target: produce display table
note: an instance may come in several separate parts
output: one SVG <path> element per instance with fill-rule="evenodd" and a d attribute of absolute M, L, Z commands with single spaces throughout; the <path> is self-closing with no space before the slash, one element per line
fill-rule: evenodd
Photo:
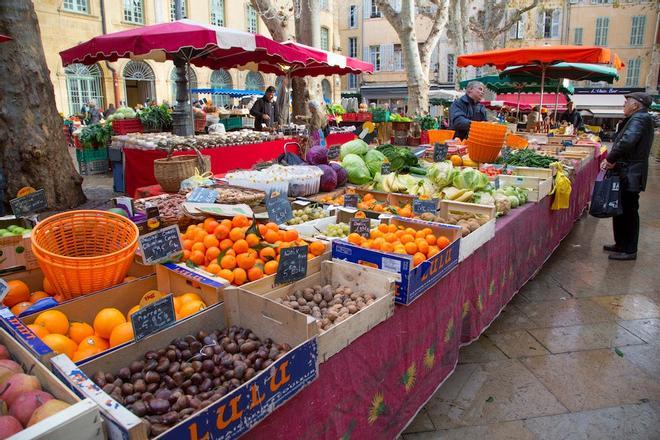
<path fill-rule="evenodd" d="M 277 410 L 244 437 L 251 439 L 279 439 L 396 438 L 421 408 L 454 370 L 457 363 L 460 346 L 475 340 L 491 324 L 514 295 L 540 268 L 569 232 L 589 201 L 593 182 L 598 172 L 598 160 L 592 160 L 577 173 L 573 182 L 570 209 L 551 212 L 552 196 L 512 211 L 497 221 L 496 235 L 463 262 L 450 274 L 408 306 L 397 306 L 393 317 L 378 325 L 321 365 L 318 379 L 289 402 Z"/>

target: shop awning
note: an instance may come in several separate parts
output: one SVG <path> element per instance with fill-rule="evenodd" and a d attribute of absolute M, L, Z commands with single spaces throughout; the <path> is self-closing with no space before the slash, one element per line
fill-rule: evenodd
<path fill-rule="evenodd" d="M 218 95 L 224 95 L 232 97 L 238 97 L 258 95 L 259 97 L 265 93 L 263 91 L 255 90 L 239 90 L 233 89 L 211 88 L 195 88 L 191 89 L 191 93 L 209 94 Z"/>
<path fill-rule="evenodd" d="M 520 102 L 521 106 L 528 106 L 532 107 L 540 104 L 541 93 L 522 93 L 520 96 Z M 543 93 L 543 107 L 547 108 L 550 110 L 554 110 L 556 97 L 556 93 Z M 518 93 L 506 93 L 504 94 L 497 94 L 496 100 L 516 103 L 518 98 Z M 560 93 L 558 96 L 558 110 L 562 111 L 566 109 L 567 100 L 565 95 Z"/>
<path fill-rule="evenodd" d="M 609 118 L 623 118 L 623 107 L 625 100 L 624 94 L 604 94 L 600 95 L 594 94 L 577 94 L 572 96 L 572 100 L 575 104 L 576 109 L 581 110 L 588 110 L 594 117 Z"/>

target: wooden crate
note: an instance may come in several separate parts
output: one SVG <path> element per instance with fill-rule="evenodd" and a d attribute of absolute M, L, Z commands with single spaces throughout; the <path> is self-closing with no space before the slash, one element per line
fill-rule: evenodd
<path fill-rule="evenodd" d="M 494 205 L 483 205 L 446 200 L 442 200 L 440 204 L 440 216 L 446 219 L 450 213 L 471 213 L 480 215 L 488 218 L 488 221 L 470 234 L 461 238 L 461 244 L 459 250 L 459 263 L 464 260 L 476 251 L 480 247 L 495 236 L 496 218 L 496 209 Z"/>
<path fill-rule="evenodd" d="M 529 201 L 536 202 L 541 200 L 550 193 L 552 186 L 552 178 L 546 178 L 522 176 L 499 175 L 499 183 L 500 187 L 507 186 L 514 186 L 522 188 L 527 192 Z"/>
<path fill-rule="evenodd" d="M 283 356 L 275 361 L 270 368 L 261 371 L 253 378 L 171 428 L 155 439 L 209 438 L 218 439 L 238 438 L 318 377 L 317 340 L 306 336 L 307 320 L 295 311 L 279 307 L 259 296 L 242 294 L 236 290 L 226 293 L 226 301 L 209 308 L 168 328 L 147 337 L 135 344 L 124 346 L 119 350 L 97 358 L 79 367 L 72 364 L 66 356 L 56 356 L 52 361 L 54 370 L 76 390 L 96 402 L 101 408 L 102 414 L 113 426 L 109 438 L 139 440 L 148 438 L 145 422 L 113 399 L 89 379 L 98 371 L 114 373 L 134 360 L 141 359 L 147 351 L 167 346 L 173 339 L 202 331 L 208 332 L 235 325 L 250 329 L 262 339 L 270 338 L 279 343 L 287 343 L 293 348 Z M 255 400 L 250 396 L 259 396 L 261 400 Z"/>
<path fill-rule="evenodd" d="M 297 290 L 316 285 L 326 285 L 350 287 L 354 292 L 369 293 L 374 293 L 378 297 L 374 303 L 326 331 L 320 330 L 316 323 L 316 318 L 294 311 L 306 317 L 308 324 L 306 331 L 308 338 L 318 334 L 319 362 L 324 362 L 347 346 L 353 341 L 381 322 L 391 317 L 394 311 L 395 279 L 394 274 L 380 270 L 349 263 L 337 261 L 324 261 L 319 271 L 302 280 L 271 291 L 262 296 L 272 301 L 292 294 Z M 276 302 L 276 307 L 289 308 Z M 252 295 L 254 293 L 247 290 L 243 293 Z"/>
<path fill-rule="evenodd" d="M 43 389 L 53 395 L 56 399 L 64 401 L 72 405 L 68 408 L 10 437 L 9 440 L 30 439 L 104 439 L 105 437 L 98 406 L 89 399 L 82 400 L 70 389 L 61 382 L 42 364 L 6 332 L 0 328 L 0 343 L 6 346 L 15 361 L 19 362 L 26 372 L 37 377 Z"/>
<path fill-rule="evenodd" d="M 532 177 L 537 177 L 545 179 L 552 178 L 556 171 L 554 168 L 548 168 L 526 167 L 514 167 L 512 171 L 512 175 Z"/>

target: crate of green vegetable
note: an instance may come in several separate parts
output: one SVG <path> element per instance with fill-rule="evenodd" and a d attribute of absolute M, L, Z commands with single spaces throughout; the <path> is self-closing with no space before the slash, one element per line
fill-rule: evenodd
<path fill-rule="evenodd" d="M 552 186 L 552 178 L 534 177 L 526 176 L 500 175 L 498 178 L 500 187 L 509 186 L 515 186 L 524 189 L 528 196 L 528 200 L 534 202 L 538 202 L 550 193 Z"/>
<path fill-rule="evenodd" d="M 506 156 L 500 156 L 496 161 L 497 164 L 505 164 L 515 166 L 543 168 L 550 168 L 550 164 L 557 161 L 557 158 L 550 156 L 545 156 L 528 149 L 521 150 L 517 150 Z"/>

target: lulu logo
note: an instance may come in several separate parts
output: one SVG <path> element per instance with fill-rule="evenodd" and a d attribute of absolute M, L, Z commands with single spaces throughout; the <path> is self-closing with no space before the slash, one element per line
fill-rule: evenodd
<path fill-rule="evenodd" d="M 273 396 L 283 386 L 291 381 L 291 376 L 288 371 L 289 361 L 287 360 L 276 367 L 271 376 L 267 381 L 254 382 L 249 389 L 241 390 L 227 402 L 223 402 L 215 412 L 216 419 L 214 424 L 219 432 L 227 429 L 240 420 L 244 413 L 254 410 L 264 402 L 267 396 Z M 192 423 L 188 428 L 190 440 L 210 440 L 212 434 L 207 432 L 200 435 L 197 423 Z M 208 417 L 213 413 L 208 410 Z M 202 417 L 207 416 L 205 413 Z"/>
<path fill-rule="evenodd" d="M 429 269 L 422 275 L 421 279 L 423 282 L 434 275 L 438 272 L 443 268 L 452 262 L 453 250 L 454 250 L 453 245 L 449 245 L 451 246 L 447 248 L 440 254 L 431 259 Z"/>
<path fill-rule="evenodd" d="M 26 340 L 33 340 L 38 338 L 31 332 L 16 316 L 9 318 L 8 317 L 8 321 L 17 332 L 19 332 L 22 337 Z"/>

